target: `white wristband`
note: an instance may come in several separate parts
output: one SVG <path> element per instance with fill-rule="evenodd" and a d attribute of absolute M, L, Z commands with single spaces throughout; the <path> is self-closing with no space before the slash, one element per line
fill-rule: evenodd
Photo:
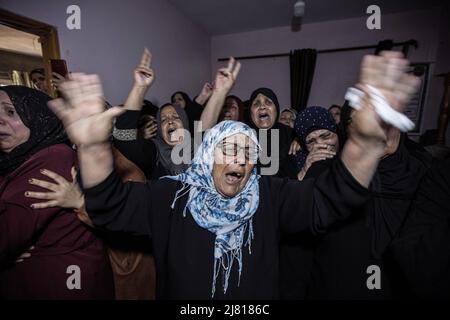
<path fill-rule="evenodd" d="M 400 131 L 405 132 L 412 130 L 416 125 L 405 115 L 397 111 L 390 106 L 387 101 L 383 94 L 376 88 L 372 86 L 368 85 L 367 86 L 369 93 L 369 97 L 370 101 L 374 108 L 376 112 L 384 122 L 393 126 L 399 129 Z M 360 102 L 365 93 L 360 90 L 350 86 L 345 95 L 345 99 L 349 101 L 349 105 L 353 108 L 357 110 L 361 109 Z"/>

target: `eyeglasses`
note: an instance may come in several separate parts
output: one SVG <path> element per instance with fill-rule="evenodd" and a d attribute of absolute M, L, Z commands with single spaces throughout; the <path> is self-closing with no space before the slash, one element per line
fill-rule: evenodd
<path fill-rule="evenodd" d="M 221 147 L 220 145 L 223 155 L 233 157 L 237 157 L 243 150 L 246 160 L 255 160 L 257 157 L 257 150 L 255 147 L 243 146 L 233 143 L 222 142 Z"/>

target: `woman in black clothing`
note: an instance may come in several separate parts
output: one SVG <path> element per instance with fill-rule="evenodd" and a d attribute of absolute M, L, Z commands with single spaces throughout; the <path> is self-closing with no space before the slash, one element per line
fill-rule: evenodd
<path fill-rule="evenodd" d="M 297 171 L 294 156 L 289 156 L 289 152 L 294 136 L 293 130 L 277 121 L 280 112 L 280 108 L 277 97 L 271 89 L 265 88 L 260 88 L 253 92 L 250 99 L 250 107 L 248 117 L 250 120 L 249 126 L 257 131 L 258 139 L 262 149 L 261 155 L 258 161 L 258 171 L 265 175 L 275 175 L 281 177 L 297 178 Z M 215 125 L 219 119 L 222 111 L 222 107 L 208 102 L 201 116 L 202 125 L 204 130 L 208 129 Z M 240 68 L 239 61 L 236 68 Z M 222 68 L 219 72 L 226 69 Z"/>
<path fill-rule="evenodd" d="M 180 91 L 175 92 L 171 97 L 171 101 L 172 105 L 181 107 L 185 110 L 189 120 L 189 127 L 192 129 L 191 134 L 195 129 L 195 122 L 200 120 L 203 110 L 204 106 L 207 102 L 212 93 L 213 88 L 211 84 L 205 83 L 200 94 L 193 100 L 184 92 Z"/>
<path fill-rule="evenodd" d="M 261 174 L 275 175 L 279 177 L 288 177 L 294 179 L 297 177 L 297 170 L 294 156 L 289 156 L 289 150 L 294 137 L 294 133 L 292 129 L 285 125 L 277 121 L 280 111 L 279 103 L 276 95 L 271 89 L 265 88 L 259 88 L 252 93 L 250 99 L 250 121 L 249 125 L 257 131 L 259 140 L 262 147 L 262 155 L 260 159 L 259 166 L 261 169 Z M 276 130 L 279 138 L 272 141 L 272 136 Z M 266 143 L 262 143 L 261 139 L 265 139 Z M 274 154 L 278 156 L 274 158 Z"/>
<path fill-rule="evenodd" d="M 312 163 L 326 159 L 333 158 L 339 149 L 339 140 L 337 132 L 337 127 L 329 111 L 319 106 L 313 106 L 305 109 L 300 113 L 296 119 L 294 126 L 302 149 L 296 154 L 297 166 L 299 171 L 297 179 L 302 180 L 310 167 Z"/>
<path fill-rule="evenodd" d="M 157 132 L 157 125 L 156 118 L 159 108 L 149 101 L 145 99 L 143 102 L 138 125 L 138 134 L 142 136 L 145 139 L 151 139 L 155 137 Z"/>
<path fill-rule="evenodd" d="M 370 201 L 350 219 L 339 223 L 332 227 L 328 233 L 319 239 L 309 248 L 302 246 L 297 253 L 296 259 L 292 259 L 292 267 L 299 263 L 303 263 L 307 259 L 312 259 L 310 268 L 311 278 L 308 284 L 301 285 L 308 288 L 305 298 L 310 299 L 391 299 L 397 295 L 397 285 L 399 279 L 392 276 L 390 265 L 383 255 L 398 233 L 411 207 L 411 203 L 418 185 L 428 166 L 431 159 L 425 151 L 419 149 L 411 150 L 406 143 L 407 138 L 406 134 L 401 134 L 398 129 L 391 128 L 388 132 L 386 148 L 380 160 L 370 187 L 372 196 Z M 354 118 L 355 112 L 346 103 L 342 111 L 342 137 L 348 139 L 354 124 Z M 331 167 L 335 160 L 329 159 L 313 163 L 305 175 L 305 179 L 317 178 Z"/>
<path fill-rule="evenodd" d="M 412 207 L 412 211 L 401 230 L 400 234 L 391 247 L 390 255 L 398 265 L 405 277 L 408 288 L 415 297 L 431 299 L 450 299 L 450 177 L 450 159 L 442 161 L 435 161 L 421 183 Z"/>
<path fill-rule="evenodd" d="M 151 68 L 151 53 L 146 49 L 141 60 L 141 64 L 134 70 L 135 81 L 132 89 L 125 103 L 124 108 L 128 110 L 124 114 L 117 118 L 113 132 L 113 142 L 115 147 L 129 160 L 138 166 L 143 172 L 147 179 L 155 179 L 167 175 L 174 175 L 180 173 L 187 168 L 188 162 L 176 164 L 171 160 L 171 152 L 176 145 L 182 146 L 191 142 L 186 136 L 190 128 L 188 118 L 185 111 L 182 107 L 176 105 L 168 104 L 163 105 L 157 112 L 156 116 L 157 136 L 153 139 L 148 139 L 143 135 L 139 133 L 139 126 L 142 116 L 142 108 L 145 95 L 153 82 L 154 76 L 154 72 Z M 191 158 L 191 152 L 189 152 L 189 161 Z M 188 146 L 186 149 L 191 150 Z"/>
<path fill-rule="evenodd" d="M 296 154 L 297 167 L 299 171 L 298 175 L 298 179 L 302 181 L 313 163 L 326 163 L 327 165 L 319 166 L 313 166 L 317 177 L 327 169 L 329 162 L 321 160 L 326 159 L 335 158 L 337 149 L 339 151 L 339 144 L 336 125 L 330 113 L 324 108 L 317 106 L 313 106 L 305 109 L 296 118 L 294 127 L 298 137 L 302 149 Z M 281 237 L 280 244 L 280 293 L 281 299 L 285 299 L 292 300 L 305 298 L 309 284 L 312 265 L 313 250 L 316 238 L 309 235 L 301 234 L 286 234 Z"/>
<path fill-rule="evenodd" d="M 160 109 L 157 114 L 156 122 L 158 127 L 157 136 L 153 139 L 145 139 L 136 134 L 140 113 L 139 111 L 129 110 L 117 118 L 113 134 L 113 138 L 114 146 L 128 159 L 137 165 L 144 173 L 147 179 L 155 179 L 162 176 L 179 174 L 188 167 L 188 162 L 176 164 L 171 160 L 171 154 L 174 147 L 184 143 L 184 134 L 188 134 L 188 119 L 186 114 L 182 108 L 169 104 L 165 104 Z M 191 152 L 188 159 L 191 160 Z M 180 134 L 183 134 L 182 139 Z"/>
<path fill-rule="evenodd" d="M 207 133 L 190 168 L 180 175 L 147 183 L 121 183 L 113 169 L 113 161 L 109 139 L 113 118 L 124 112 L 119 107 L 103 111 L 100 84 L 96 76 L 74 75 L 70 82 L 61 85 L 61 89 L 69 99 L 70 107 L 59 99 L 51 102 L 50 106 L 63 121 L 68 134 L 78 146 L 82 181 L 87 209 L 95 225 L 111 230 L 120 230 L 138 234 L 146 234 L 152 237 L 157 269 L 157 294 L 159 298 L 274 298 L 278 298 L 278 241 L 280 232 L 302 232 L 320 234 L 336 221 L 345 219 L 352 210 L 361 206 L 367 199 L 367 189 L 384 147 L 385 136 L 384 125 L 366 101 L 354 116 L 355 127 L 341 155 L 341 160 L 335 162 L 331 169 L 316 180 L 303 182 L 266 177 L 259 178 L 255 170 L 257 141 L 254 132 L 240 122 L 224 121 Z M 363 84 L 377 84 L 386 97 L 410 96 L 418 86 L 403 70 L 404 61 L 395 53 L 387 53 L 379 57 L 366 57 L 361 68 Z M 215 91 L 210 100 L 220 108 L 234 83 L 238 71 L 231 62 L 227 69 L 221 70 L 216 78 Z M 396 99 L 396 110 L 403 110 L 405 103 Z M 251 245 L 251 254 L 242 248 Z"/>

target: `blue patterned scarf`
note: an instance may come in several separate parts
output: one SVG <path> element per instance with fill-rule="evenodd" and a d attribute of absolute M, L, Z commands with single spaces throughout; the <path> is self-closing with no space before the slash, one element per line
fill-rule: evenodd
<path fill-rule="evenodd" d="M 228 285 L 228 281 L 233 263 L 236 258 L 239 265 L 239 285 L 242 268 L 242 250 L 245 234 L 249 234 L 245 243 L 251 252 L 251 241 L 253 237 L 252 218 L 259 205 L 259 176 L 254 168 L 249 179 L 241 192 L 231 198 L 224 197 L 216 190 L 213 179 L 214 152 L 217 145 L 224 139 L 238 133 L 248 136 L 259 149 L 256 133 L 249 127 L 241 122 L 231 121 L 223 121 L 218 124 L 208 131 L 195 155 L 191 166 L 182 174 L 175 176 L 169 176 L 168 178 L 183 182 L 183 187 L 176 194 L 172 207 L 173 209 L 177 199 L 189 192 L 189 199 L 183 212 L 185 216 L 187 207 L 193 218 L 199 226 L 210 231 L 216 235 L 214 251 L 214 268 L 212 290 L 212 297 L 214 297 L 217 277 L 222 269 L 223 275 L 223 289 L 225 295 Z M 257 162 L 257 155 L 255 151 L 253 162 Z"/>

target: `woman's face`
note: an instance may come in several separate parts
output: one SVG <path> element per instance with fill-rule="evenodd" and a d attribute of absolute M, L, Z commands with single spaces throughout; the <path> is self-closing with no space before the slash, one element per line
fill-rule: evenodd
<path fill-rule="evenodd" d="M 253 152 L 256 152 L 256 146 L 245 134 L 236 134 L 226 138 L 217 144 L 215 150 L 215 154 L 213 172 L 213 177 L 216 190 L 225 197 L 233 197 L 239 193 L 245 186 L 250 176 L 255 163 L 251 159 L 255 158 Z"/>
<path fill-rule="evenodd" d="M 292 128 L 294 128 L 295 117 L 293 113 L 290 111 L 286 110 L 281 113 L 279 121 L 281 123 Z"/>
<path fill-rule="evenodd" d="M 31 80 L 32 82 L 38 90 L 45 92 L 47 91 L 47 85 L 46 80 L 44 75 L 38 72 L 36 72 L 31 75 Z"/>
<path fill-rule="evenodd" d="M 161 110 L 161 128 L 163 140 L 170 146 L 174 146 L 183 142 L 184 136 L 184 127 L 181 119 L 174 107 L 169 105 L 165 107 Z"/>
<path fill-rule="evenodd" d="M 260 129 L 270 129 L 274 125 L 277 118 L 277 113 L 275 105 L 273 101 L 269 98 L 262 94 L 258 94 L 256 98 L 253 102 L 251 106 L 251 117 L 254 124 Z"/>
<path fill-rule="evenodd" d="M 180 107 L 184 109 L 186 105 L 186 102 L 181 94 L 177 93 L 174 97 L 172 102 L 174 105 L 178 105 Z"/>
<path fill-rule="evenodd" d="M 329 111 L 331 114 L 337 125 L 338 124 L 340 123 L 340 118 L 341 112 L 340 108 L 334 107 L 329 110 Z"/>
<path fill-rule="evenodd" d="M 238 121 L 239 119 L 239 108 L 238 104 L 235 99 L 231 98 L 227 98 L 226 101 L 225 105 L 222 112 L 223 112 L 223 120 L 229 120 Z"/>
<path fill-rule="evenodd" d="M 327 150 L 335 152 L 339 149 L 339 142 L 337 134 L 333 132 L 326 129 L 320 129 L 314 131 L 307 135 L 305 142 L 308 152 L 311 152 L 317 144 L 324 144 L 328 146 Z"/>
<path fill-rule="evenodd" d="M 29 139 L 30 135 L 30 130 L 25 126 L 20 117 L 16 111 L 8 95 L 4 91 L 0 91 L 0 151 L 8 153 L 10 152 L 19 145 L 25 143 Z"/>

